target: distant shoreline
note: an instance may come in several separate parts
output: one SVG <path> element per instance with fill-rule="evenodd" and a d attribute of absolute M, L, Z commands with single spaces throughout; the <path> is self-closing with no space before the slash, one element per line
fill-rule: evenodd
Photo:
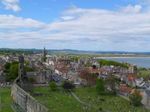
<path fill-rule="evenodd" d="M 124 57 L 126 56 L 102 56 L 98 57 L 95 58 L 150 58 L 150 56 L 133 56 L 135 57 L 128 56 Z"/>

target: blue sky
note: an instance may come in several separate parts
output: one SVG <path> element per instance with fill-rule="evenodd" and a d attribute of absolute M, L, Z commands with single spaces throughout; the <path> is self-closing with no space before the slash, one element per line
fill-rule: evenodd
<path fill-rule="evenodd" d="M 0 0 L 0 48 L 43 48 L 43 46 L 49 49 L 70 49 L 102 51 L 150 51 L 150 6 L 150 0 Z"/>

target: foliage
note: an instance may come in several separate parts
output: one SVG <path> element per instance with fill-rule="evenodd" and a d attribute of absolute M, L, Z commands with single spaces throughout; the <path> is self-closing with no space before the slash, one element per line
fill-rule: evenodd
<path fill-rule="evenodd" d="M 115 65 L 113 66 L 118 66 L 126 68 L 128 68 L 128 65 L 124 63 L 116 62 L 117 61 L 107 60 L 102 59 L 100 60 L 99 61 L 99 62 L 101 66 L 106 66 L 104 65 L 108 66 Z"/>
<path fill-rule="evenodd" d="M 109 87 L 109 92 L 113 94 L 116 94 L 116 87 L 115 89 L 116 84 L 116 80 L 111 74 L 106 80 L 105 82 L 107 87 L 108 89 Z"/>
<path fill-rule="evenodd" d="M 105 93 L 105 85 L 103 79 L 97 79 L 96 83 L 96 87 L 97 93 L 102 95 L 103 94 Z"/>
<path fill-rule="evenodd" d="M 68 81 L 64 81 L 64 83 L 62 85 L 63 88 L 68 91 L 71 90 L 73 90 L 75 87 L 72 83 Z"/>
<path fill-rule="evenodd" d="M 78 62 L 78 60 L 81 58 L 78 56 L 72 56 L 69 58 L 73 61 Z"/>
<path fill-rule="evenodd" d="M 9 69 L 11 65 L 11 63 L 6 63 L 4 67 L 6 71 L 5 71 L 6 73 L 8 69 Z"/>
<path fill-rule="evenodd" d="M 21 54 L 33 54 L 35 52 L 31 49 L 32 50 L 28 49 L 0 49 L 0 54 L 7 54 L 5 55 L 10 54 L 14 54 L 12 55 Z"/>
<path fill-rule="evenodd" d="M 142 96 L 141 96 L 139 91 L 135 90 L 134 93 L 133 93 L 129 96 L 131 104 L 135 106 L 140 106 L 141 104 Z"/>
<path fill-rule="evenodd" d="M 6 63 L 4 67 L 5 67 L 4 71 L 6 75 L 6 81 L 10 82 L 17 78 L 18 74 L 19 63 L 16 61 L 15 61 L 11 63 Z M 30 72 L 34 70 L 33 69 L 26 65 L 25 66 L 25 70 L 26 72 Z"/>
<path fill-rule="evenodd" d="M 14 62 L 10 63 L 6 63 L 5 65 L 5 69 L 4 71 L 6 74 L 6 81 L 13 81 L 18 75 L 18 62 Z"/>
<path fill-rule="evenodd" d="M 33 72 L 34 70 L 34 69 L 28 66 L 25 66 L 25 71 L 28 72 Z"/>
<path fill-rule="evenodd" d="M 150 77 L 150 70 L 144 69 L 138 69 L 138 75 L 137 73 L 138 77 L 143 77 L 145 79 L 149 79 Z"/>
<path fill-rule="evenodd" d="M 51 82 L 50 82 L 49 86 L 51 91 L 56 91 L 57 90 L 57 86 L 55 82 L 53 81 Z"/>

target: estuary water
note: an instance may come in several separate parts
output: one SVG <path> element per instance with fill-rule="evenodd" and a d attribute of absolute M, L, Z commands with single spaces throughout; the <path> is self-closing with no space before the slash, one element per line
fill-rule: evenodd
<path fill-rule="evenodd" d="M 99 59 L 104 59 L 116 61 L 121 62 L 127 62 L 128 63 L 138 65 L 136 66 L 141 67 L 150 68 L 150 57 L 99 57 Z"/>

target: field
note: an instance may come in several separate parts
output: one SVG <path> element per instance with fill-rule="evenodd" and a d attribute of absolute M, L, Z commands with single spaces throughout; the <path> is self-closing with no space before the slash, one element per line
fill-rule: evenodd
<path fill-rule="evenodd" d="M 0 112 L 13 112 L 11 108 L 11 101 L 10 92 L 10 88 L 0 88 Z"/>
<path fill-rule="evenodd" d="M 49 91 L 49 89 L 45 87 L 41 88 L 35 88 L 34 92 L 37 93 L 42 93 L 41 95 L 37 95 L 36 98 L 38 100 L 48 108 L 52 112 L 90 112 L 150 112 L 150 111 L 146 110 L 142 107 L 136 107 L 136 108 L 130 105 L 129 102 L 118 96 L 111 96 L 107 95 L 101 96 L 97 95 L 95 88 L 77 88 L 74 92 L 83 103 L 84 101 L 84 104 L 83 104 L 75 99 L 70 93 L 67 93 L 63 91 L 57 91 L 55 92 Z"/>

